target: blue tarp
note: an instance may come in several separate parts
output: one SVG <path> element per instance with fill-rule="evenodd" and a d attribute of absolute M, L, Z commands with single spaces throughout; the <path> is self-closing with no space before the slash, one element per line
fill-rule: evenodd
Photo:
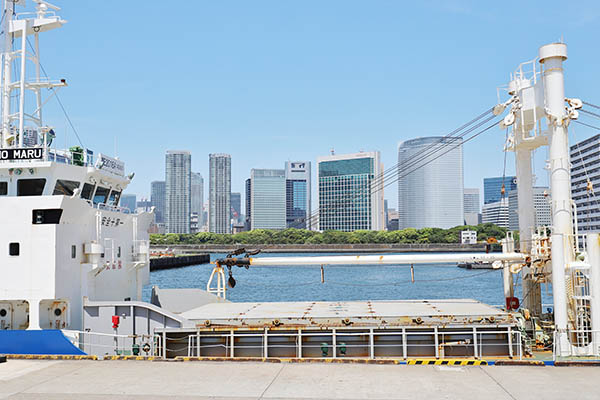
<path fill-rule="evenodd" d="M 0 354 L 27 354 L 50 355 L 85 355 L 85 353 L 71 343 L 63 334 L 60 330 L 0 330 Z"/>

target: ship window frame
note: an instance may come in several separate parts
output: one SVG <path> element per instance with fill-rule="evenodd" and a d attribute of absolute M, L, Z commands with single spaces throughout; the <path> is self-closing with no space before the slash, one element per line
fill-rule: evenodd
<path fill-rule="evenodd" d="M 108 188 L 101 186 L 98 185 L 96 188 L 92 197 L 93 204 L 106 204 L 106 202 L 110 193 L 110 188 Z M 105 200 L 101 201 L 97 201 L 96 198 L 98 196 L 98 192 L 100 191 L 106 191 L 106 193 L 103 198 Z"/>
<path fill-rule="evenodd" d="M 13 242 L 9 243 L 9 256 L 14 257 L 16 257 L 20 255 L 20 243 L 18 242 Z"/>
<path fill-rule="evenodd" d="M 77 253 L 77 249 L 76 245 L 72 245 L 71 248 L 71 258 L 74 259 L 76 258 Z"/>
<path fill-rule="evenodd" d="M 107 204 L 111 206 L 115 206 L 116 207 L 119 203 L 122 191 L 112 190 L 111 190 L 109 195 L 107 199 Z"/>
<path fill-rule="evenodd" d="M 27 178 L 23 179 L 17 179 L 17 196 L 21 197 L 32 196 L 39 196 L 43 195 L 44 189 L 46 185 L 46 178 Z M 27 187 L 25 184 L 31 184 L 32 186 Z M 33 186 L 37 183 L 37 186 Z M 41 187 L 39 186 L 41 182 Z"/>
<path fill-rule="evenodd" d="M 6 181 L 0 181 L 0 196 L 4 196 L 8 195 L 8 182 Z"/>
<path fill-rule="evenodd" d="M 77 181 L 65 180 L 61 179 L 57 179 L 54 188 L 53 195 L 58 195 L 73 196 L 75 189 L 77 189 L 81 186 L 81 182 Z"/>
<path fill-rule="evenodd" d="M 96 185 L 94 184 L 88 183 L 84 183 L 81 193 L 80 197 L 86 200 L 92 200 Z M 88 192 L 88 188 L 90 188 L 89 190 Z"/>

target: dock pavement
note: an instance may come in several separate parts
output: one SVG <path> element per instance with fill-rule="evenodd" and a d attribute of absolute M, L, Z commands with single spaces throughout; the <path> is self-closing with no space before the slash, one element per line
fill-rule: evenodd
<path fill-rule="evenodd" d="M 92 361 L 9 360 L 0 364 L 0 399 L 74 399 L 97 400 L 143 399 L 147 400 L 172 398 L 195 399 L 458 399 L 542 399 L 546 400 L 572 398 L 580 400 L 599 398 L 598 383 L 600 376 L 600 367 L 508 366 L 429 366 L 310 363 L 204 362 Z"/>

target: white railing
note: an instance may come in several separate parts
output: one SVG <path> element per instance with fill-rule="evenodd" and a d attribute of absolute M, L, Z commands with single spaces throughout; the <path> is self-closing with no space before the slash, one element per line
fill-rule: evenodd
<path fill-rule="evenodd" d="M 367 328 L 345 329 L 330 329 L 326 331 L 302 330 L 282 332 L 265 330 L 252 332 L 238 332 L 234 330 L 218 332 L 190 332 L 187 337 L 179 335 L 170 338 L 166 333 L 165 338 L 168 347 L 167 351 L 185 356 L 182 352 L 186 349 L 183 345 L 187 340 L 187 357 L 219 356 L 232 358 L 239 357 L 279 357 L 290 357 L 303 358 L 307 357 L 326 358 L 357 357 L 373 359 L 394 357 L 398 358 L 433 357 L 437 359 L 450 358 L 463 358 L 504 357 L 523 359 L 523 349 L 521 332 L 513 330 L 509 327 L 504 330 L 470 330 L 442 331 L 435 328 L 416 331 L 406 328 L 391 329 L 385 331 Z"/>
<path fill-rule="evenodd" d="M 122 335 L 72 330 L 62 330 L 63 334 L 76 346 L 87 354 L 100 356 L 127 355 L 154 356 L 158 353 L 159 343 L 153 335 Z"/>

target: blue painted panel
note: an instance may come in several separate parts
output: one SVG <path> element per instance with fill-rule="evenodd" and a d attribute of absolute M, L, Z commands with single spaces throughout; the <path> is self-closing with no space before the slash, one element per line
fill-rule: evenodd
<path fill-rule="evenodd" d="M 0 354 L 32 354 L 55 355 L 85 355 L 85 353 L 71 343 L 63 334 L 60 330 L 0 330 Z"/>

